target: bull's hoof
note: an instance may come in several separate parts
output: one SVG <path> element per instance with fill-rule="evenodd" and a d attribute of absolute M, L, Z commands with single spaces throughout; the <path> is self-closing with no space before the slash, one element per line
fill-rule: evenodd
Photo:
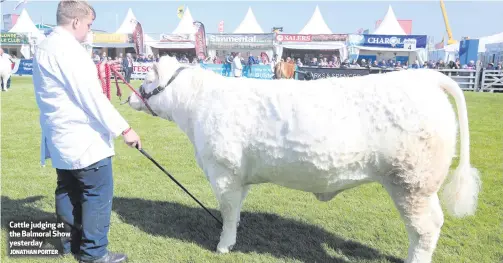
<path fill-rule="evenodd" d="M 314 193 L 314 194 L 317 199 L 318 200 L 323 202 L 327 202 L 333 199 L 339 192 L 335 192 L 333 193 Z"/>
<path fill-rule="evenodd" d="M 217 246 L 217 253 L 222 254 L 226 254 L 230 252 L 232 250 L 233 246 L 233 245 L 229 246 Z"/>

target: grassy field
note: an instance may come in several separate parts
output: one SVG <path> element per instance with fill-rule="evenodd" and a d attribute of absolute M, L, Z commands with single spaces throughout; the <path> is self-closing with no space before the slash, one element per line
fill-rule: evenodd
<path fill-rule="evenodd" d="M 114 162 L 115 190 L 109 248 L 113 251 L 127 252 L 132 262 L 401 262 L 407 255 L 408 241 L 404 225 L 386 192 L 378 184 L 371 184 L 342 193 L 328 203 L 318 202 L 313 195 L 269 184 L 253 186 L 243 206 L 242 226 L 238 231 L 237 243 L 232 253 L 224 255 L 214 253 L 219 238 L 220 230 L 211 218 L 164 174 L 139 152 L 127 146 L 118 138 Z M 503 195 L 502 172 L 503 148 L 503 94 L 466 93 L 470 123 L 472 164 L 481 171 L 483 186 L 476 216 L 462 219 L 446 218 L 434 258 L 434 263 L 503 262 Z M 31 77 L 13 77 L 11 91 L 1 94 L 1 162 L 2 262 L 75 262 L 71 256 L 59 259 L 37 258 L 8 258 L 7 253 L 7 227 L 10 219 L 39 220 L 54 217 L 54 191 L 56 184 L 55 172 L 48 163 L 47 168 L 39 165 L 40 130 L 38 120 L 38 111 L 34 97 Z M 216 200 L 207 181 L 195 162 L 191 145 L 183 133 L 172 123 L 134 111 L 128 106 L 119 106 L 118 99 L 114 95 L 113 102 L 142 138 L 145 150 L 171 173 L 218 216 Z M 130 94 L 123 85 L 123 94 Z"/>

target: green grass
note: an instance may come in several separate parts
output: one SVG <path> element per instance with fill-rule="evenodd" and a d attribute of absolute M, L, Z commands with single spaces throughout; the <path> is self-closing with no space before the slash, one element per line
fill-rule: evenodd
<path fill-rule="evenodd" d="M 164 174 L 139 152 L 126 146 L 121 140 L 117 138 L 114 162 L 115 197 L 109 237 L 111 251 L 127 252 L 132 262 L 401 262 L 407 255 L 408 241 L 404 225 L 389 197 L 378 184 L 371 184 L 344 192 L 328 203 L 318 202 L 312 194 L 292 190 L 269 184 L 253 186 L 243 206 L 242 226 L 238 231 L 237 243 L 232 253 L 223 256 L 214 253 L 219 238 L 220 230 L 211 218 Z M 446 218 L 434 257 L 434 262 L 477 262 L 503 262 L 503 187 L 502 183 L 503 137 L 503 94 L 466 93 L 470 123 L 472 164 L 481 170 L 483 186 L 476 216 L 462 219 Z M 48 164 L 46 168 L 39 165 L 40 130 L 38 120 L 38 111 L 34 97 L 31 77 L 13 77 L 11 91 L 1 94 L 1 158 L 2 262 L 76 262 L 70 257 L 59 259 L 37 258 L 8 258 L 7 253 L 7 223 L 13 219 L 38 220 L 54 216 L 55 170 Z M 127 106 L 119 106 L 117 97 L 113 97 L 113 103 L 141 136 L 145 149 L 220 218 L 216 208 L 216 200 L 205 177 L 195 162 L 192 148 L 187 138 L 174 124 L 133 110 Z M 123 85 L 123 93 L 129 95 L 129 91 Z"/>

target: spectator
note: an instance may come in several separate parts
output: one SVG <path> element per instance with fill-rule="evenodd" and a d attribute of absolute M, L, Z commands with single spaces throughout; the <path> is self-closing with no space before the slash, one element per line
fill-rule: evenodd
<path fill-rule="evenodd" d="M 503 70 L 502 64 L 501 60 L 499 63 L 498 61 L 497 67 L 496 65 L 495 70 Z"/>
<path fill-rule="evenodd" d="M 303 65 L 303 64 L 300 58 L 297 58 L 297 59 L 296 63 L 298 67 L 302 67 Z"/>
<path fill-rule="evenodd" d="M 242 71 L 243 67 L 241 61 L 240 53 L 238 52 L 237 52 L 232 62 L 232 70 L 234 77 L 241 77 L 242 75 Z"/>
<path fill-rule="evenodd" d="M 421 67 L 418 60 L 415 60 L 413 64 L 412 63 L 411 68 L 416 69 L 422 68 Z"/>

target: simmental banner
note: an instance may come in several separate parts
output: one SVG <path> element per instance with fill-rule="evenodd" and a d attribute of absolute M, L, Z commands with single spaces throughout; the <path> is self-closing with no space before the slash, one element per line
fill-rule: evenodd
<path fill-rule="evenodd" d="M 206 34 L 208 39 L 208 47 L 214 49 L 236 49 L 259 50 L 270 49 L 273 47 L 274 33 L 258 34 L 212 34 L 208 33 L 210 34 Z"/>
<path fill-rule="evenodd" d="M 207 53 L 206 39 L 206 35 L 205 31 L 204 24 L 198 21 L 194 21 L 194 26 L 196 30 L 195 37 L 195 45 L 196 53 L 199 59 L 206 59 Z"/>
<path fill-rule="evenodd" d="M 133 32 L 133 41 L 135 48 L 135 50 L 136 54 L 143 54 L 144 52 L 144 46 L 143 35 L 144 37 L 143 30 L 141 24 L 137 21 L 133 21 L 131 22 L 136 23 L 135 28 Z"/>
<path fill-rule="evenodd" d="M 334 41 L 343 42 L 347 41 L 349 35 L 345 34 L 277 34 L 275 39 L 279 42 L 325 42 Z"/>
<path fill-rule="evenodd" d="M 373 47 L 398 48 L 409 50 L 414 50 L 418 48 L 425 48 L 427 43 L 427 35 L 353 35 L 349 37 L 350 46 L 351 45 Z"/>

